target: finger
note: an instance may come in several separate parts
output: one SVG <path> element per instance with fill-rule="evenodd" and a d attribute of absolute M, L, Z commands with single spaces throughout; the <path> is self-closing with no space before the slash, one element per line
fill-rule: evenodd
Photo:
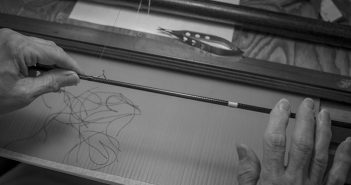
<path fill-rule="evenodd" d="M 33 50 L 32 51 L 32 47 L 33 43 L 28 41 L 27 37 L 19 33 L 9 29 L 1 29 L 0 34 L 3 34 L 2 37 L 6 37 L 8 39 L 3 39 L 3 40 L 7 41 L 6 47 L 8 50 L 7 52 L 11 55 L 14 63 L 23 76 L 28 76 L 28 71 L 26 63 L 26 59 L 29 59 L 29 61 L 35 60 L 35 55 L 31 54 Z M 30 54 L 28 56 L 27 53 L 29 53 Z"/>
<path fill-rule="evenodd" d="M 69 56 L 66 52 L 64 52 L 62 48 L 58 47 L 55 43 L 41 39 L 32 37 L 26 37 L 22 36 L 22 42 L 16 46 L 19 51 L 16 55 L 16 62 L 19 67 L 21 72 L 26 76 L 28 75 L 28 71 L 27 66 L 34 66 L 38 63 L 46 65 L 55 65 L 61 68 L 75 71 L 80 74 L 84 74 L 75 60 Z"/>
<path fill-rule="evenodd" d="M 80 74 L 84 74 L 83 70 L 79 67 L 78 63 L 71 57 L 61 48 L 55 45 L 51 44 L 43 44 L 44 41 L 37 41 L 36 44 L 36 48 L 39 53 L 38 63 L 46 65 L 55 65 L 62 68 L 75 71 L 76 72 Z"/>
<path fill-rule="evenodd" d="M 328 176 L 327 185 L 343 185 L 346 181 L 347 176 L 350 169 L 351 163 L 351 137 L 350 137 L 340 144 L 336 151 L 334 159 L 333 164 L 330 171 Z"/>
<path fill-rule="evenodd" d="M 51 64 L 57 65 L 56 66 L 75 71 L 80 74 L 84 74 L 83 70 L 81 69 L 80 68 L 77 62 L 65 52 L 64 51 L 63 49 L 57 46 L 53 46 L 51 47 L 46 47 L 44 50 L 45 54 L 47 55 L 43 55 L 48 59 L 44 61 L 50 61 L 48 60 L 52 59 L 53 64 L 52 62 Z M 45 64 L 45 62 L 43 61 L 44 63 L 42 64 Z"/>
<path fill-rule="evenodd" d="M 20 89 L 24 92 L 21 93 L 24 97 L 28 99 L 29 102 L 34 100 L 37 97 L 43 94 L 51 92 L 56 92 L 61 88 L 63 87 L 75 85 L 79 83 L 79 78 L 77 74 L 73 71 L 59 70 L 52 70 L 34 78 L 24 78 L 20 80 L 17 84 L 18 88 L 16 89 Z"/>
<path fill-rule="evenodd" d="M 255 153 L 245 145 L 237 145 L 237 151 L 239 159 L 238 172 L 238 181 L 239 185 L 256 185 L 259 178 L 260 170 L 260 165 L 259 160 Z"/>
<path fill-rule="evenodd" d="M 322 182 L 328 163 L 328 154 L 330 141 L 332 136 L 331 127 L 331 122 L 329 112 L 323 109 L 318 115 L 317 120 L 315 138 L 314 156 L 313 157 L 311 166 L 310 171 L 310 178 L 314 185 L 315 184 L 322 184 Z"/>
<path fill-rule="evenodd" d="M 44 44 L 50 46 L 58 46 L 52 41 L 51 41 L 35 37 L 29 36 L 27 36 L 28 39 L 35 42 L 42 44 Z"/>
<path fill-rule="evenodd" d="M 284 161 L 286 146 L 286 126 L 287 128 L 290 112 L 290 103 L 285 99 L 281 99 L 276 105 L 271 112 L 269 122 L 264 135 L 263 156 L 262 167 L 263 165 L 263 171 L 268 173 L 279 174 L 284 172 Z"/>
<path fill-rule="evenodd" d="M 301 104 L 298 109 L 297 114 L 296 120 L 295 129 L 292 135 L 292 141 L 291 146 L 289 152 L 289 158 L 288 162 L 287 171 L 290 174 L 295 174 L 298 172 L 303 173 L 303 169 L 306 169 L 306 167 L 309 167 L 311 156 L 314 145 L 314 131 L 315 127 L 314 112 L 314 103 L 312 99 L 306 98 Z"/>

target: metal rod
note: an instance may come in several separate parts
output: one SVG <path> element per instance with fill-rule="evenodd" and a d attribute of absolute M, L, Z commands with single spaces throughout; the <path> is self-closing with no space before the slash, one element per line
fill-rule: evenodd
<path fill-rule="evenodd" d="M 131 8 L 137 10 L 142 10 L 185 17 L 204 21 L 208 22 L 209 21 L 233 26 L 237 26 L 258 32 L 264 32 L 285 37 L 304 40 L 319 43 L 348 48 L 351 49 L 351 27 L 335 23 L 330 23 L 315 19 L 302 17 L 259 9 L 213 1 L 193 0 L 151 0 L 151 4 L 147 3 L 150 1 L 132 0 L 83 0 L 85 1 L 92 2 L 114 6 L 119 6 Z"/>
<path fill-rule="evenodd" d="M 80 78 L 84 80 L 96 82 L 115 86 L 119 86 L 134 89 L 150 92 L 155 93 L 171 96 L 198 101 L 214 104 L 235 108 L 252 111 L 256 112 L 269 114 L 270 113 L 272 109 L 251 105 L 230 101 L 219 99 L 208 97 L 185 93 L 173 91 L 162 89 L 146 86 L 124 82 L 113 80 L 100 78 L 98 77 L 83 75 L 79 75 Z M 342 122 L 333 120 L 332 119 L 331 123 L 333 126 L 351 129 L 351 123 Z M 291 118 L 295 118 L 296 114 L 291 112 L 290 117 Z"/>
<path fill-rule="evenodd" d="M 97 77 L 88 75 L 84 75 L 78 74 L 79 78 L 83 80 L 95 82 L 114 86 L 118 86 L 133 89 L 156 93 L 176 97 L 187 99 L 219 105 L 234 108 L 269 114 L 272 109 L 267 108 L 258 106 L 245 104 L 237 102 L 224 100 L 220 99 L 202 96 L 186 93 L 168 90 L 157 88 L 146 86 L 130 83 L 114 80 Z M 333 120 L 330 122 L 333 126 L 351 129 L 351 123 L 342 122 Z M 33 66 L 29 68 L 30 70 L 43 71 L 47 71 L 53 69 L 53 68 L 49 66 L 37 65 L 38 66 Z M 297 114 L 291 113 L 289 118 L 295 118 Z"/>

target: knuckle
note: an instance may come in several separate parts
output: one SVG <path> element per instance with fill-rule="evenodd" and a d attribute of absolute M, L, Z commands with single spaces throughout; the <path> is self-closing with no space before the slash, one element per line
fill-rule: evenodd
<path fill-rule="evenodd" d="M 295 148 L 303 153 L 308 154 L 310 154 L 312 152 L 313 148 L 313 141 L 310 140 L 302 137 L 302 138 L 295 139 L 293 143 L 294 143 Z"/>
<path fill-rule="evenodd" d="M 284 184 L 289 184 L 286 182 L 294 182 L 296 178 L 291 181 L 285 177 L 287 176 L 285 175 L 281 175 L 275 174 L 270 171 L 263 171 L 261 174 L 260 178 L 261 184 L 266 184 L 277 185 L 281 185 L 282 183 L 282 178 L 286 179 Z"/>
<path fill-rule="evenodd" d="M 11 29 L 7 28 L 4 28 L 0 29 L 0 35 L 5 35 L 9 34 L 13 32 Z"/>
<path fill-rule="evenodd" d="M 5 48 L 10 50 L 11 51 L 15 50 L 15 49 L 17 45 L 16 39 L 12 39 L 14 38 L 11 36 L 7 36 L 2 43 L 2 48 Z"/>
<path fill-rule="evenodd" d="M 21 52 L 22 51 L 26 50 L 27 46 L 28 48 L 28 43 L 26 42 L 8 42 L 9 49 L 10 48 L 11 48 L 13 52 L 13 54 L 17 54 Z"/>
<path fill-rule="evenodd" d="M 285 150 L 286 140 L 286 139 L 285 135 L 281 134 L 266 134 L 264 138 L 265 138 L 265 143 L 270 147 L 274 149 L 280 150 L 281 149 Z"/>
<path fill-rule="evenodd" d="M 291 182 L 291 184 L 296 181 L 297 177 L 298 178 L 296 173 L 290 173 L 288 172 L 284 174 L 284 178 L 285 178 L 287 182 Z M 277 184 L 279 184 L 278 182 Z"/>
<path fill-rule="evenodd" d="M 45 88 L 52 92 L 56 92 L 60 90 L 60 86 L 55 77 L 54 76 L 50 76 L 48 80 L 45 84 L 46 84 Z"/>
<path fill-rule="evenodd" d="M 57 46 L 55 42 L 49 40 L 45 41 L 49 44 L 47 45 L 56 46 Z"/>
<path fill-rule="evenodd" d="M 316 154 L 315 158 L 314 156 L 313 162 L 317 167 L 322 168 L 323 168 L 323 169 L 327 167 L 328 163 L 328 155 L 326 154 Z"/>
<path fill-rule="evenodd" d="M 55 45 L 55 47 L 54 47 L 57 53 L 62 54 L 64 54 L 65 53 L 63 49 L 60 47 Z"/>
<path fill-rule="evenodd" d="M 20 37 L 12 36 L 14 37 L 9 37 L 7 41 L 5 41 L 4 46 L 9 49 L 10 53 L 14 56 L 20 55 L 20 53 L 22 53 L 29 49 L 31 46 L 31 44 L 27 41 L 24 39 Z"/>
<path fill-rule="evenodd" d="M 54 53 L 55 52 L 58 57 L 62 58 L 66 57 L 66 53 L 61 47 L 57 46 L 53 46 L 52 48 Z"/>
<path fill-rule="evenodd" d="M 301 123 L 305 125 L 313 125 L 314 129 L 315 128 L 317 127 L 316 120 L 316 119 L 313 114 L 312 114 L 307 117 L 309 118 L 303 118 L 301 119 Z"/>
<path fill-rule="evenodd" d="M 21 35 L 16 32 L 15 32 L 10 29 L 7 29 L 5 28 L 0 30 L 0 35 L 1 39 L 3 42 L 4 43 L 18 43 L 16 42 L 21 39 L 18 38 L 21 38 Z"/>
<path fill-rule="evenodd" d="M 258 179 L 259 175 L 259 172 L 254 166 L 250 165 L 245 165 L 243 166 L 239 166 L 238 175 L 238 179 L 240 183 L 246 184 L 250 182 L 254 182 Z"/>

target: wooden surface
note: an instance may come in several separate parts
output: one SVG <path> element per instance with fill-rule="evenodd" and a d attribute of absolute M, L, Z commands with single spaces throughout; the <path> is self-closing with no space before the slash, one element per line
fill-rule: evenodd
<path fill-rule="evenodd" d="M 334 48 L 326 46 L 313 44 L 294 40 L 290 40 L 271 36 L 263 34 L 243 32 L 237 32 L 238 34 L 236 39 L 240 44 L 240 48 L 242 48 L 247 56 L 270 61 L 280 63 L 327 72 L 349 76 L 351 75 L 351 52 L 343 49 Z M 313 18 L 317 18 L 318 16 L 311 4 L 307 2 L 301 3 L 292 8 L 281 8 L 278 2 L 271 1 L 271 3 L 265 3 L 261 1 L 244 0 L 241 4 L 256 7 L 263 7 L 272 11 L 283 12 Z"/>
<path fill-rule="evenodd" d="M 245 55 L 252 58 L 261 59 L 273 62 L 296 66 L 326 72 L 348 76 L 351 76 L 351 52 L 341 49 L 299 41 L 276 37 L 264 34 L 237 30 L 234 36 L 234 41 L 241 49 L 245 51 Z M 30 0 L 26 1 L 18 0 L 5 0 L 1 2 L 0 12 L 2 12 L 52 21 L 61 22 L 73 22 L 67 19 L 76 1 L 40 0 Z M 275 0 L 242 0 L 241 5 L 266 9 L 273 11 L 281 12 L 308 17 L 317 18 L 318 16 L 310 3 L 304 1 L 300 3 L 294 3 L 289 6 L 283 6 L 290 3 L 290 0 L 281 1 Z"/>
<path fill-rule="evenodd" d="M 197 22 L 202 21 L 206 22 L 206 26 L 213 22 L 234 27 L 241 27 L 250 30 L 263 32 L 282 37 L 301 40 L 309 42 L 329 45 L 342 48 L 351 49 L 351 27 L 336 23 L 332 23 L 310 18 L 271 11 L 262 9 L 239 5 L 234 5 L 217 1 L 222 1 L 224 0 L 209 1 L 187 0 L 153 0 L 151 4 L 147 3 L 149 1 L 131 0 L 81 0 L 76 4 L 72 13 L 75 14 L 80 10 L 89 8 L 86 14 L 78 13 L 89 19 L 81 19 L 84 21 L 90 21 L 96 19 L 91 12 L 98 12 L 99 6 L 105 7 L 105 12 L 94 14 L 98 17 L 99 14 L 106 14 L 110 8 L 115 8 L 121 15 L 116 17 L 123 17 L 124 8 L 128 8 L 129 13 L 133 14 L 143 20 L 142 23 L 134 19 L 130 15 L 124 18 L 117 21 L 120 25 L 117 27 L 123 27 L 123 24 L 120 20 L 124 20 L 132 24 L 131 30 L 135 30 L 135 25 L 143 27 L 142 31 L 146 31 L 149 24 L 142 24 L 154 22 L 148 18 L 148 12 L 151 18 L 156 14 L 162 14 L 157 18 L 162 19 L 167 18 L 167 15 L 178 15 L 184 18 L 181 22 L 185 22 L 194 18 L 198 20 Z M 166 27 L 175 28 L 165 23 L 159 20 L 160 26 L 164 25 Z M 214 27 L 205 31 L 206 32 L 220 28 L 219 24 Z M 191 31 L 206 30 L 200 28 L 196 30 L 192 30 L 190 26 L 184 26 L 185 29 L 189 28 Z M 138 14 L 137 9 L 146 13 L 143 15 Z M 104 18 L 106 19 L 117 16 L 110 15 Z M 216 36 L 221 36 L 220 32 L 216 32 Z M 97 24 L 100 24 L 105 19 L 101 19 Z M 324 9 L 322 15 L 326 17 Z M 88 6 L 88 2 L 93 3 Z M 73 15 L 69 17 L 75 19 Z"/>

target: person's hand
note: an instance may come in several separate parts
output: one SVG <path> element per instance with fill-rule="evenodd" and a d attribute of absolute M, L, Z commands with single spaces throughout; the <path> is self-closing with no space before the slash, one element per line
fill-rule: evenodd
<path fill-rule="evenodd" d="M 296 119 L 295 129 L 292 135 L 291 146 L 289 150 L 287 165 L 284 165 L 284 158 L 286 150 L 286 128 L 288 123 L 290 111 L 290 103 L 283 98 L 270 113 L 270 120 L 264 135 L 263 156 L 261 165 L 255 153 L 245 145 L 238 145 L 237 148 L 239 158 L 238 175 L 238 179 L 239 185 L 255 185 L 258 183 L 262 185 L 320 185 L 324 184 L 329 185 L 342 185 L 346 182 L 347 175 L 351 165 L 351 137 L 342 142 L 337 149 L 333 163 L 329 172 L 326 172 L 328 161 L 328 150 L 331 138 L 331 121 L 328 111 L 324 110 L 320 111 L 315 121 L 314 114 L 314 104 L 312 99 L 305 99 L 298 109 Z"/>
<path fill-rule="evenodd" d="M 70 57 L 59 47 L 53 42 L 37 38 L 22 35 L 9 29 L 0 29 L 0 114 L 13 111 L 29 104 L 37 97 L 45 93 L 58 91 L 62 87 L 78 84 L 79 78 L 76 72 L 81 73 L 82 72 L 76 62 Z M 28 66 L 34 66 L 38 63 L 48 65 L 55 65 L 66 70 L 53 70 L 42 74 L 36 77 L 29 77 Z"/>

